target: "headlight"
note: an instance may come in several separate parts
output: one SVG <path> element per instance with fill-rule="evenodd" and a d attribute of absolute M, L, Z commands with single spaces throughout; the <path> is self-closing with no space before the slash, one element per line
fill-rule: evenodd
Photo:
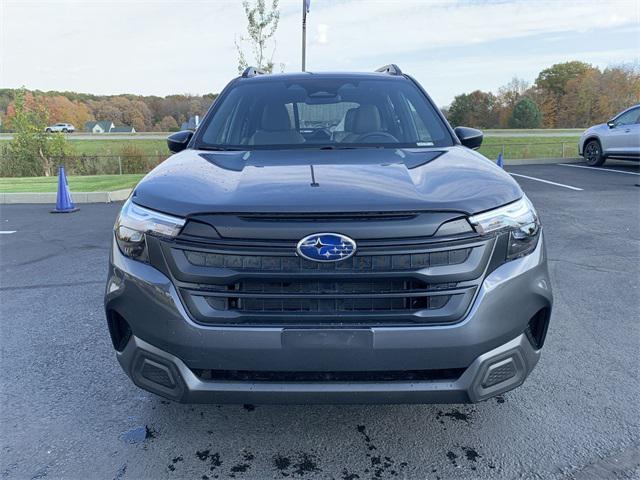
<path fill-rule="evenodd" d="M 148 261 L 148 256 L 145 235 L 149 234 L 173 239 L 178 234 L 185 223 L 184 219 L 174 217 L 139 206 L 128 199 L 122 209 L 114 226 L 116 239 L 121 252 L 127 256 L 142 261 Z"/>
<path fill-rule="evenodd" d="M 494 233 L 509 232 L 509 242 L 507 256 L 507 261 L 528 254 L 536 248 L 540 230 L 540 223 L 534 207 L 525 195 L 520 200 L 496 209 L 470 217 L 469 220 L 477 232 L 483 235 Z"/>

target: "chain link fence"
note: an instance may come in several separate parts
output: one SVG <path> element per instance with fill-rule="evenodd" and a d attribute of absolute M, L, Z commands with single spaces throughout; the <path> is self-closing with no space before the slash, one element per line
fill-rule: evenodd
<path fill-rule="evenodd" d="M 505 160 L 530 159 L 544 159 L 548 158 L 555 159 L 575 158 L 579 156 L 577 139 L 575 142 L 547 142 L 523 143 L 483 144 L 479 150 L 482 154 L 491 159 L 496 159 L 500 153 Z"/>
<path fill-rule="evenodd" d="M 134 153 L 136 154 L 106 155 L 73 155 L 51 158 L 53 168 L 61 165 L 65 167 L 67 175 L 106 175 L 145 174 L 166 159 L 170 155 L 161 153 L 153 154 Z M 508 143 L 484 144 L 478 151 L 494 161 L 501 153 L 505 160 L 518 159 L 535 159 L 554 158 L 561 159 L 578 157 L 578 151 L 577 142 L 539 142 L 535 143 Z M 0 156 L 0 163 L 9 160 L 5 155 Z"/>
<path fill-rule="evenodd" d="M 152 155 L 144 154 L 135 154 L 133 155 L 70 155 L 50 158 L 52 165 L 56 171 L 58 166 L 64 166 L 67 175 L 80 176 L 99 175 L 145 174 L 169 157 L 165 154 L 156 154 Z M 8 161 L 8 157 L 2 156 L 0 162 Z"/>

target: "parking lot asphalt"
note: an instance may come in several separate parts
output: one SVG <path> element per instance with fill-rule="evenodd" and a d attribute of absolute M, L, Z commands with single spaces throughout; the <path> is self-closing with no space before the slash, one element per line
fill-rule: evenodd
<path fill-rule="evenodd" d="M 136 388 L 117 365 L 104 320 L 102 299 L 111 229 L 120 204 L 83 205 L 77 214 L 51 215 L 46 205 L 3 205 L 0 211 L 0 441 L 0 478 L 131 479 L 186 478 L 195 479 L 334 478 L 343 480 L 400 478 L 419 479 L 490 478 L 640 478 L 639 366 L 640 310 L 640 171 L 637 164 L 613 164 L 602 170 L 550 165 L 508 167 L 536 205 L 544 225 L 555 299 L 553 315 L 541 362 L 523 386 L 500 397 L 475 405 L 288 406 L 234 405 L 185 405 L 172 403 Z"/>

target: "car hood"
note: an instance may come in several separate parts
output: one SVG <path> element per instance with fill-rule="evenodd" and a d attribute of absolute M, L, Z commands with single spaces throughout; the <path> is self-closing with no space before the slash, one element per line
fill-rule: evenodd
<path fill-rule="evenodd" d="M 601 133 L 605 132 L 609 130 L 607 123 L 601 123 L 603 124 L 598 124 L 590 127 L 583 132 L 582 135 L 583 137 L 589 134 L 596 133 Z"/>
<path fill-rule="evenodd" d="M 517 200 L 523 195 L 520 187 L 506 172 L 476 152 L 459 146 L 440 149 L 384 149 L 380 148 L 341 150 L 269 150 L 208 152 L 190 149 L 170 157 L 146 176 L 133 191 L 133 202 L 166 213 L 184 217 L 204 213 L 281 213 L 385 212 L 394 211 L 452 211 L 474 214 Z"/>

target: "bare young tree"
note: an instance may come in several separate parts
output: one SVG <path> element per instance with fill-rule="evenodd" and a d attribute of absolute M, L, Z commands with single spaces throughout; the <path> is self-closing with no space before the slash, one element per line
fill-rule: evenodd
<path fill-rule="evenodd" d="M 268 45 L 269 41 L 274 35 L 277 29 L 279 20 L 280 13 L 278 7 L 279 0 L 272 0 L 271 7 L 268 11 L 264 0 L 256 0 L 251 5 L 248 0 L 243 0 L 242 4 L 247 18 L 247 29 L 248 37 L 240 36 L 239 40 L 235 41 L 236 47 L 238 54 L 238 70 L 240 74 L 248 65 L 242 44 L 246 42 L 250 43 L 256 67 L 271 74 L 274 67 L 273 56 L 275 52 L 275 41 L 269 57 L 268 54 Z"/>

